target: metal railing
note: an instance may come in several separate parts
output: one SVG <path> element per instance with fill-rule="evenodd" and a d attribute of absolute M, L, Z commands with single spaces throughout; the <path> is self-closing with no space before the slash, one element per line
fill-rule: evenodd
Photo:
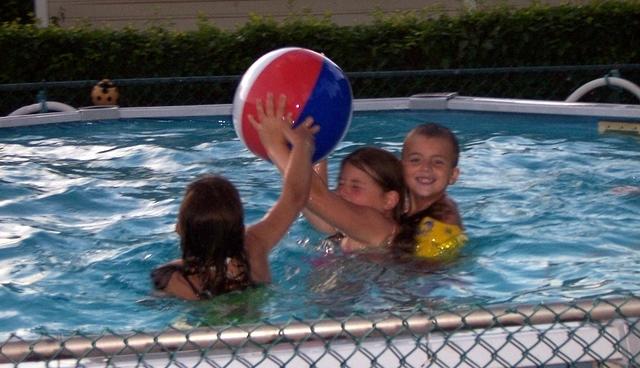
<path fill-rule="evenodd" d="M 468 367 L 573 365 L 583 362 L 601 365 L 637 366 L 640 362 L 640 298 L 631 295 L 612 299 L 598 299 L 559 303 L 434 312 L 419 308 L 407 315 L 355 316 L 339 319 L 323 319 L 312 321 L 293 321 L 280 325 L 266 324 L 199 328 L 190 330 L 170 329 L 158 333 L 134 332 L 129 334 L 77 335 L 58 337 L 44 336 L 40 339 L 25 341 L 14 335 L 0 345 L 0 364 L 16 365 L 35 361 L 58 365 L 99 366 L 103 365 L 188 366 L 203 364 L 214 366 L 277 366 L 285 364 L 309 366 L 433 366 L 440 367 L 463 366 Z"/>
<path fill-rule="evenodd" d="M 461 95 L 487 97 L 519 98 L 553 100 L 563 100 L 579 87 L 590 81 L 607 75 L 620 76 L 636 84 L 640 84 L 640 64 L 611 64 L 606 65 L 550 66 L 424 70 L 347 72 L 355 98 L 404 97 L 420 93 L 435 92 L 457 92 Z M 224 76 L 200 76 L 121 79 L 112 79 L 119 90 L 120 97 L 118 102 L 119 106 L 153 106 L 219 104 L 231 103 L 241 75 Z M 39 95 L 50 101 L 57 101 L 76 107 L 88 106 L 92 104 L 90 96 L 91 89 L 99 81 L 91 80 L 60 82 L 52 81 L 6 84 L 0 85 L 0 116 L 7 115 L 20 107 L 38 102 Z M 604 102 L 639 103 L 634 96 L 614 86 L 584 96 L 586 100 Z"/>

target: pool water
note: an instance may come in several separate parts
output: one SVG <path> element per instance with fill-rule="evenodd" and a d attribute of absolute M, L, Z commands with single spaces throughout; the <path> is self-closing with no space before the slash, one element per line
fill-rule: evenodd
<path fill-rule="evenodd" d="M 46 333 L 158 330 L 168 327 L 288 320 L 292 316 L 313 320 L 323 315 L 338 316 L 412 310 L 416 308 L 448 309 L 467 305 L 555 301 L 638 292 L 640 288 L 640 189 L 640 141 L 638 136 L 597 133 L 596 118 L 453 112 L 393 112 L 355 113 L 350 131 L 330 159 L 330 176 L 335 179 L 339 160 L 358 146 L 373 144 L 399 154 L 404 134 L 417 124 L 428 120 L 444 123 L 455 131 L 461 143 L 461 178 L 449 191 L 459 204 L 470 240 L 460 259 L 447 267 L 431 268 L 415 264 L 399 264 L 332 251 L 322 244 L 322 236 L 300 218 L 271 256 L 273 285 L 227 295 L 205 302 L 188 302 L 153 296 L 148 273 L 155 267 L 179 256 L 178 239 L 173 230 L 184 187 L 201 173 L 224 174 L 236 184 L 243 198 L 248 223 L 258 220 L 278 196 L 281 178 L 271 165 L 251 155 L 238 140 L 229 117 L 114 121 L 0 129 L 0 336 Z"/>

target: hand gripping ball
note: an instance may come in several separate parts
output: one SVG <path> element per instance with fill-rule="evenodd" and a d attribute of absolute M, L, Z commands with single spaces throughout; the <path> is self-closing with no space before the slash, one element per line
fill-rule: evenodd
<path fill-rule="evenodd" d="M 315 151 L 313 155 L 314 162 L 325 158 L 340 142 L 348 130 L 352 115 L 352 94 L 350 84 L 340 68 L 325 56 L 307 49 L 290 47 L 279 49 L 265 54 L 252 64 L 243 76 L 234 96 L 233 107 L 233 120 L 236 133 L 249 150 L 258 156 L 267 159 L 266 151 L 260 141 L 258 134 L 248 121 L 248 115 L 257 116 L 256 99 L 265 100 L 267 93 L 272 93 L 276 97 L 281 94 L 287 95 L 287 111 L 292 114 L 293 126 L 298 126 L 307 116 L 312 116 L 316 124 L 320 124 L 320 130 L 315 137 Z"/>

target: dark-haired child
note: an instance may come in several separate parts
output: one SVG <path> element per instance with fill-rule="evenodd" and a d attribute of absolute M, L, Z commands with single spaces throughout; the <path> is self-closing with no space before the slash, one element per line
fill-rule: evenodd
<path fill-rule="evenodd" d="M 391 153 L 376 147 L 365 147 L 355 151 L 344 160 L 341 166 L 338 187 L 335 192 L 328 189 L 326 178 L 316 173 L 312 174 L 310 196 L 306 209 L 305 215 L 313 214 L 316 218 L 313 222 L 316 227 L 319 222 L 323 223 L 321 231 L 340 235 L 340 246 L 346 251 L 389 247 L 397 229 L 399 216 L 402 211 L 404 186 L 402 176 L 402 166 L 399 160 Z M 282 125 L 265 120 L 259 133 L 261 141 L 273 163 L 282 171 L 283 165 L 290 154 L 287 145 L 282 136 Z M 271 95 L 265 106 L 273 109 L 275 103 L 277 109 L 284 111 L 283 97 L 276 103 Z M 263 113 L 259 107 L 257 120 L 261 121 Z M 255 122 L 254 117 L 249 118 Z"/>
<path fill-rule="evenodd" d="M 176 230 L 180 237 L 181 258 L 159 267 L 151 273 L 154 287 L 165 294 L 189 300 L 205 299 L 231 291 L 243 289 L 251 285 L 269 282 L 271 278 L 268 259 L 269 252 L 281 239 L 306 203 L 308 198 L 312 171 L 311 156 L 314 151 L 313 135 L 320 129 L 313 125 L 313 120 L 309 119 L 295 129 L 283 129 L 285 138 L 292 147 L 284 170 L 282 191 L 280 197 L 262 219 L 256 223 L 245 227 L 243 207 L 237 190 L 231 182 L 220 176 L 205 176 L 196 180 L 187 187 L 179 212 Z M 268 110 L 263 117 L 264 121 L 283 122 L 285 117 L 272 109 Z M 254 125 L 257 130 L 261 127 Z"/>

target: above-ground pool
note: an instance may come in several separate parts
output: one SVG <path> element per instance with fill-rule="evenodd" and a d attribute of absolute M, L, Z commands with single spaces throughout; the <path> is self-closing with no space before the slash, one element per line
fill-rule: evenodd
<path fill-rule="evenodd" d="M 421 122 L 439 122 L 453 129 L 461 144 L 460 179 L 449 191 L 459 205 L 470 240 L 459 259 L 446 267 L 430 268 L 420 264 L 401 264 L 342 253 L 324 245 L 321 236 L 301 217 L 271 255 L 273 284 L 203 302 L 188 302 L 154 296 L 148 273 L 156 266 L 180 256 L 174 225 L 185 185 L 203 173 L 225 174 L 239 189 L 245 206 L 247 223 L 258 220 L 278 196 L 281 178 L 273 166 L 248 152 L 236 136 L 229 115 L 178 118 L 131 118 L 101 121 L 82 121 L 0 129 L 0 336 L 51 333 L 152 330 L 175 326 L 221 325 L 262 321 L 279 322 L 294 316 L 302 319 L 386 312 L 407 312 L 419 307 L 443 311 L 463 306 L 566 301 L 578 298 L 638 294 L 640 284 L 640 135 L 598 132 L 598 121 L 613 119 L 598 109 L 595 115 L 533 114 L 537 105 L 527 105 L 524 113 L 459 109 L 399 109 L 355 112 L 350 130 L 330 159 L 330 178 L 335 179 L 340 159 L 359 146 L 375 144 L 399 155 L 404 134 Z M 633 121 L 638 109 L 629 107 L 617 121 Z M 376 101 L 368 101 L 366 110 L 372 110 Z"/>

